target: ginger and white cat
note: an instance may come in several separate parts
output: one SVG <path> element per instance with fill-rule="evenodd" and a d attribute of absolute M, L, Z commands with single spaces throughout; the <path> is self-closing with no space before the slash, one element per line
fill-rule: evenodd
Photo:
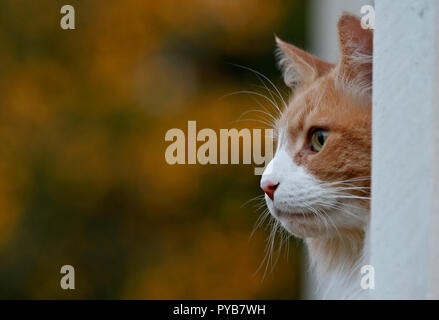
<path fill-rule="evenodd" d="M 359 18 L 345 12 L 338 21 L 340 59 L 335 66 L 276 38 L 280 55 L 280 64 L 283 70 L 285 83 L 293 89 L 293 95 L 276 124 L 277 146 L 275 156 L 265 170 L 261 180 L 261 185 L 269 211 L 289 233 L 306 241 L 310 261 L 310 267 L 316 282 L 316 298 L 339 299 L 362 298 L 367 292 L 360 287 L 360 268 L 367 263 L 367 238 L 370 215 L 371 135 L 372 60 L 373 32 L 362 29 Z"/>

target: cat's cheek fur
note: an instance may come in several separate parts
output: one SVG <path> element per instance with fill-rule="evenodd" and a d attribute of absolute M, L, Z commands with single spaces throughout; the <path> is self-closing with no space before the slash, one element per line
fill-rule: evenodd
<path fill-rule="evenodd" d="M 273 201 L 266 195 L 265 197 L 269 211 L 282 225 L 285 229 L 294 235 L 301 238 L 319 236 L 323 232 L 327 235 L 337 233 L 336 225 L 330 226 L 326 218 L 321 216 L 323 213 L 319 210 L 331 206 L 336 206 L 335 200 L 330 197 L 324 197 L 329 192 L 321 186 L 321 182 L 313 176 L 307 172 L 305 168 L 296 165 L 288 152 L 284 149 L 280 148 L 273 159 L 267 167 L 262 177 L 262 182 L 268 180 L 279 185 L 275 192 Z"/>

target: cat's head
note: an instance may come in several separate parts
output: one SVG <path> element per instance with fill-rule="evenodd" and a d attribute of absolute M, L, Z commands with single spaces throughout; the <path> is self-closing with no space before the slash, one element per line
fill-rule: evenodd
<path fill-rule="evenodd" d="M 280 57 L 285 83 L 293 89 L 293 94 L 276 125 L 277 146 L 275 156 L 265 170 L 261 180 L 261 184 L 270 213 L 291 233 L 301 238 L 316 237 L 334 237 L 345 231 L 362 230 L 367 225 L 369 210 L 371 159 L 371 103 L 373 35 L 371 31 L 362 29 L 359 19 L 352 15 L 344 13 L 338 23 L 338 30 L 340 49 L 340 60 L 335 66 L 276 38 Z"/>

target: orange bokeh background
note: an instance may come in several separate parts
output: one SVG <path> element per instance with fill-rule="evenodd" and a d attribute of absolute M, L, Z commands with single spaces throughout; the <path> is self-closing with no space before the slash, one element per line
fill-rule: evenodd
<path fill-rule="evenodd" d="M 265 241 L 271 230 L 260 228 L 249 238 L 259 213 L 254 207 L 255 202 L 242 206 L 248 200 L 261 194 L 258 177 L 253 175 L 253 165 L 168 165 L 164 156 L 168 143 L 164 139 L 166 131 L 172 128 L 186 129 L 188 120 L 196 120 L 198 128 L 260 127 L 258 123 L 235 123 L 243 113 L 255 107 L 254 101 L 245 96 L 220 97 L 233 91 L 255 89 L 258 80 L 252 73 L 231 65 L 240 64 L 262 71 L 284 90 L 274 55 L 274 33 L 305 47 L 307 2 L 298 0 L 253 0 L 71 1 L 76 13 L 76 30 L 62 30 L 59 24 L 62 1 L 2 0 L 0 7 L 0 298 L 186 299 L 290 299 L 299 297 L 301 288 L 301 249 L 299 243 L 291 239 L 289 251 L 283 251 L 275 267 L 264 276 L 264 268 L 257 270 L 264 257 Z M 66 291 L 60 289 L 60 267 L 66 264 L 74 265 L 76 273 L 76 290 Z"/>

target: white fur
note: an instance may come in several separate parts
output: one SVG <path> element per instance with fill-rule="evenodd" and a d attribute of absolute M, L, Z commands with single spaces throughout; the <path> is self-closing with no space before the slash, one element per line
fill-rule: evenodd
<path fill-rule="evenodd" d="M 312 275 L 312 281 L 314 289 L 312 298 L 321 299 L 367 299 L 369 296 L 369 291 L 362 288 L 361 283 L 362 274 L 361 273 L 361 267 L 369 264 L 369 232 L 366 230 L 366 236 L 364 240 L 364 246 L 357 248 L 349 248 L 354 250 L 358 250 L 358 256 L 353 265 L 348 261 L 346 261 L 342 254 L 337 255 L 337 252 L 329 253 L 324 246 L 308 252 L 309 256 L 309 268 Z M 329 269 L 327 263 L 329 258 L 335 259 L 333 264 Z M 352 239 L 348 237 L 344 240 L 347 246 Z"/>

